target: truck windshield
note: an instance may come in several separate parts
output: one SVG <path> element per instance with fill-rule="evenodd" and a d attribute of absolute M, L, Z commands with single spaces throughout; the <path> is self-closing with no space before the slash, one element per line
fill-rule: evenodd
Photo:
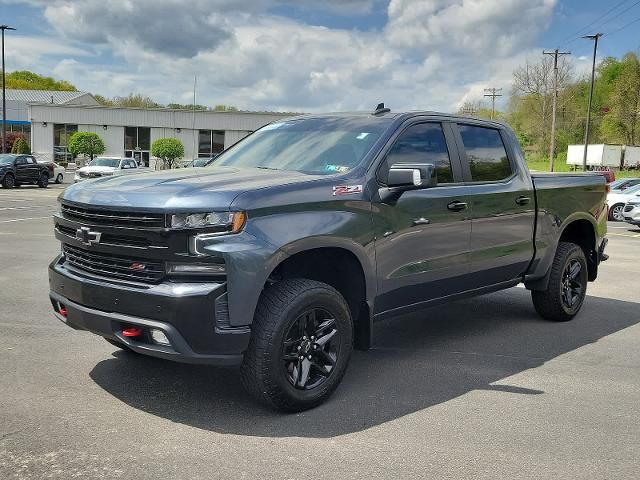
<path fill-rule="evenodd" d="M 120 159 L 106 158 L 96 158 L 89 163 L 89 166 L 94 166 L 111 167 L 115 168 L 119 167 Z"/>
<path fill-rule="evenodd" d="M 0 165 L 8 165 L 12 163 L 16 158 L 16 156 L 5 153 L 0 153 Z"/>
<path fill-rule="evenodd" d="M 225 166 L 248 167 L 278 170 L 288 170 L 314 174 L 327 174 L 347 172 L 358 164 L 390 124 L 391 119 L 376 117 L 323 117 L 321 118 L 303 118 L 273 123 L 257 131 L 237 145 L 219 155 L 211 166 Z"/>

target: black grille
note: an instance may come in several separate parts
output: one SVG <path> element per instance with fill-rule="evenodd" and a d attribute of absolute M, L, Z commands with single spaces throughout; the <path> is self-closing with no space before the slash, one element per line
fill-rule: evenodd
<path fill-rule="evenodd" d="M 67 204 L 63 204 L 61 208 L 63 216 L 68 219 L 90 224 L 132 228 L 138 227 L 157 228 L 165 228 L 165 218 L 164 214 L 158 213 L 149 213 L 103 210 L 80 207 Z"/>
<path fill-rule="evenodd" d="M 163 263 L 155 261 L 144 260 L 121 256 L 107 255 L 95 252 L 89 252 L 85 250 L 67 245 L 63 245 L 66 260 L 73 268 L 94 275 L 102 277 L 146 283 L 159 283 L 162 279 L 165 273 Z"/>

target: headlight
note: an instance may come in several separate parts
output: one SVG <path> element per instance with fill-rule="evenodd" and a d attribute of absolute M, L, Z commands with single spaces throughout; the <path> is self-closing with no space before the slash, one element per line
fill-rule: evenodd
<path fill-rule="evenodd" d="M 242 230 L 246 221 L 246 214 L 243 212 L 210 212 L 206 213 L 177 214 L 171 215 L 170 228 L 193 228 L 216 227 L 220 228 L 224 233 L 236 233 Z"/>

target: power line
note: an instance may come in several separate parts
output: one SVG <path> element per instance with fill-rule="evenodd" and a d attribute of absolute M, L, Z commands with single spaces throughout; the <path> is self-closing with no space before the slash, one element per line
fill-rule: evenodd
<path fill-rule="evenodd" d="M 622 0 L 602 14 L 598 15 L 597 19 L 585 26 L 565 37 L 560 42 L 564 42 L 574 38 L 579 38 L 585 30 L 589 29 L 593 25 L 599 21 L 600 21 L 610 13 L 629 0 Z M 574 37 L 577 35 L 579 37 Z"/>
<path fill-rule="evenodd" d="M 599 24 L 598 29 L 600 29 L 612 21 L 618 18 L 625 13 L 637 5 L 640 4 L 640 0 L 638 0 L 632 4 L 625 9 L 623 10 L 613 17 L 610 18 L 603 23 Z M 582 36 L 577 36 L 570 41 L 564 46 L 568 46 L 576 40 L 580 38 Z M 603 21 L 604 18 L 599 19 Z"/>
<path fill-rule="evenodd" d="M 634 20 L 615 30 L 607 34 L 607 36 L 610 36 L 615 34 L 631 25 L 640 21 L 640 17 L 639 17 Z"/>
<path fill-rule="evenodd" d="M 497 88 L 493 87 L 491 88 L 485 88 L 484 91 L 487 92 L 492 92 L 489 94 L 484 94 L 484 97 L 491 97 L 492 99 L 492 110 L 491 119 L 492 121 L 495 117 L 495 99 L 496 97 L 500 97 L 503 95 L 495 93 L 498 92 L 502 91 L 502 88 Z"/>

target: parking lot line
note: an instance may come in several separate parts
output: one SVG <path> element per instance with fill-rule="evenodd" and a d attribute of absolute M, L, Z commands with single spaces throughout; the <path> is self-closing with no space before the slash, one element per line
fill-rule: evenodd
<path fill-rule="evenodd" d="M 0 223 L 7 223 L 24 221 L 33 220 L 48 219 L 52 218 L 52 214 L 48 216 L 42 217 L 34 217 L 17 219 L 5 220 L 1 220 Z"/>

